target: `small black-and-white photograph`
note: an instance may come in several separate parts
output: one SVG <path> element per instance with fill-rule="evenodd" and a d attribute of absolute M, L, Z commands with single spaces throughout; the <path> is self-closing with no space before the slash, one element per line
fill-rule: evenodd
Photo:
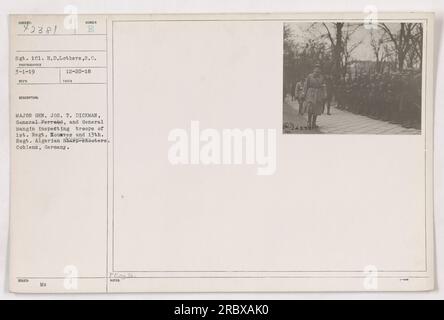
<path fill-rule="evenodd" d="M 386 23 L 380 22 L 369 25 L 362 23 L 328 22 L 296 23 L 284 23 L 283 41 L 283 133 L 290 134 L 421 134 L 421 104 L 423 49 L 423 25 L 419 23 Z"/>

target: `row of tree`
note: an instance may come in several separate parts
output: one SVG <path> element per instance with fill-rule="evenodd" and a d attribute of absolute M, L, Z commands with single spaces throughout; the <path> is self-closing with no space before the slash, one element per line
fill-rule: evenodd
<path fill-rule="evenodd" d="M 331 74 L 334 82 L 350 73 L 350 66 L 357 61 L 352 57 L 355 50 L 361 46 L 366 37 L 370 37 L 370 41 L 366 40 L 371 49 L 376 72 L 380 73 L 388 70 L 401 72 L 406 68 L 422 69 L 422 55 L 423 25 L 419 23 L 380 23 L 368 26 L 363 23 L 352 23 L 338 22 L 334 23 L 312 23 L 304 31 L 308 39 L 302 42 L 296 38 L 289 24 L 284 24 L 284 81 L 306 76 L 311 70 L 314 63 L 320 63 L 324 71 Z"/>

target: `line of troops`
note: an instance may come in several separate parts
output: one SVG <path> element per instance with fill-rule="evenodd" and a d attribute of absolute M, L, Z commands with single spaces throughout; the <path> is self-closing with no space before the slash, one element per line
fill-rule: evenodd
<path fill-rule="evenodd" d="M 378 119 L 395 123 L 408 127 L 420 128 L 421 124 L 421 73 L 412 69 L 407 69 L 402 72 L 378 74 L 376 73 L 367 73 L 361 74 L 353 79 L 349 78 L 339 80 L 335 85 L 332 76 L 328 75 L 324 76 L 326 89 L 326 99 L 325 103 L 329 114 L 333 98 L 336 102 L 337 108 Z M 295 98 L 303 105 L 303 93 L 300 91 L 301 83 L 295 87 Z"/>

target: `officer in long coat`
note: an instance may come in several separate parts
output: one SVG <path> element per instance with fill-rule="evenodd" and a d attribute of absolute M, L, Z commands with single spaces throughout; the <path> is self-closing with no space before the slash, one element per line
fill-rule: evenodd
<path fill-rule="evenodd" d="M 319 64 L 316 64 L 312 73 L 308 75 L 305 83 L 304 92 L 306 106 L 308 114 L 308 128 L 311 129 L 317 128 L 316 120 L 318 116 L 322 114 L 325 101 L 326 97 L 326 87 L 323 75 L 321 73 L 321 69 Z"/>

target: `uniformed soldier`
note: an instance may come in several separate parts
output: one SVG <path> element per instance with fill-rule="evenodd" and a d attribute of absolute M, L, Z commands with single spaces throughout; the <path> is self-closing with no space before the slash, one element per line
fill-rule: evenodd
<path fill-rule="evenodd" d="M 304 82 L 305 81 L 301 80 L 297 82 L 295 88 L 295 96 L 297 100 L 299 109 L 299 114 L 302 115 L 305 113 L 304 106 Z"/>
<path fill-rule="evenodd" d="M 340 78 L 338 81 L 337 85 L 336 83 L 335 93 L 335 97 L 337 104 L 337 108 L 340 109 L 344 109 L 345 88 L 345 86 L 344 79 Z"/>
<path fill-rule="evenodd" d="M 376 92 L 374 112 L 374 118 L 378 119 L 382 119 L 381 118 L 383 112 L 383 108 L 385 97 L 384 93 L 385 89 L 385 84 L 381 76 L 379 74 L 376 79 L 375 88 L 376 88 Z"/>
<path fill-rule="evenodd" d="M 385 106 L 384 107 L 385 111 L 384 113 L 383 120 L 388 121 L 393 121 L 394 117 L 395 117 L 394 110 L 393 106 L 395 102 L 393 90 L 393 85 L 391 81 L 388 81 L 386 88 L 385 100 L 384 102 Z"/>
<path fill-rule="evenodd" d="M 401 99 L 401 95 L 403 90 L 402 88 L 403 86 L 400 74 L 398 73 L 394 73 L 391 81 L 392 85 L 393 102 L 391 105 L 391 113 L 392 117 L 391 122 L 396 123 L 401 123 L 401 106 L 402 102 Z"/>
<path fill-rule="evenodd" d="M 403 86 L 404 84 L 403 93 L 403 112 L 402 116 L 403 124 L 408 127 L 418 127 L 420 124 L 420 101 L 421 97 L 420 93 L 421 87 L 419 80 L 420 78 L 414 76 L 413 69 L 410 68 L 405 70 L 404 77 Z"/>
<path fill-rule="evenodd" d="M 359 97 L 360 91 L 360 84 L 361 80 L 359 75 L 352 83 L 351 86 L 351 94 L 350 98 L 349 111 L 356 113 L 358 109 L 358 106 L 360 102 L 360 95 Z"/>
<path fill-rule="evenodd" d="M 307 127 L 310 129 L 317 129 L 317 117 L 322 114 L 322 110 L 324 105 L 326 96 L 325 87 L 325 82 L 324 77 L 321 73 L 321 69 L 320 64 L 316 64 L 312 73 L 308 75 L 308 76 L 305 82 L 304 90 L 304 94 L 305 100 L 308 116 L 308 122 Z"/>
<path fill-rule="evenodd" d="M 413 118 L 413 127 L 417 129 L 421 129 L 421 119 L 422 103 L 421 98 L 422 100 L 422 76 L 421 71 L 417 71 L 415 75 L 415 73 L 413 73 L 413 85 L 412 92 L 414 93 L 413 100 L 414 115 Z"/>
<path fill-rule="evenodd" d="M 345 108 L 346 110 L 350 110 L 351 108 L 352 100 L 353 82 L 350 78 L 348 78 L 345 87 L 345 98 L 344 100 L 345 104 Z"/>
<path fill-rule="evenodd" d="M 375 81 L 374 77 L 372 77 L 369 85 L 368 104 L 367 115 L 371 117 L 372 116 L 375 114 L 375 107 L 376 89 Z"/>
<path fill-rule="evenodd" d="M 333 95 L 333 81 L 331 75 L 330 75 L 325 76 L 325 77 L 326 95 L 325 103 L 324 108 L 326 105 L 327 111 L 327 115 L 331 115 L 330 111 Z"/>

